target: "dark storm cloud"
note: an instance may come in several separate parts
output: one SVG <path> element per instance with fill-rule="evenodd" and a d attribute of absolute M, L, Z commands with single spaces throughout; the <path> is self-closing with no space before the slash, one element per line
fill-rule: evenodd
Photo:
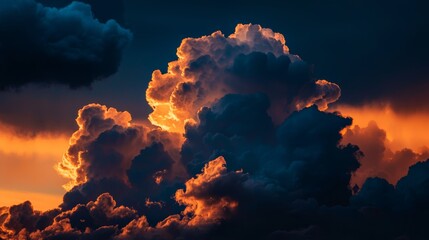
<path fill-rule="evenodd" d="M 110 76 L 117 71 L 120 61 L 123 48 L 131 41 L 131 33 L 119 25 L 116 21 L 112 20 L 102 23 L 93 17 L 90 5 L 74 2 L 63 8 L 50 8 L 31 0 L 20 0 L 16 1 L 8 0 L 0 2 L 0 33 L 2 37 L 0 41 L 0 89 L 17 88 L 28 83 L 47 84 L 55 83 L 68 85 L 73 88 L 83 86 L 88 86 L 94 81 Z"/>
<path fill-rule="evenodd" d="M 101 194 L 105 192 L 109 192 L 119 204 L 131 207 L 140 213 L 145 215 L 151 223 L 156 223 L 173 213 L 180 212 L 180 208 L 176 202 L 171 198 L 174 194 L 178 187 L 183 185 L 169 178 L 172 170 L 171 168 L 173 161 L 164 149 L 162 143 L 155 143 L 143 149 L 133 160 L 125 176 L 127 180 L 127 183 L 112 176 L 106 175 L 101 179 L 95 179 L 91 178 L 86 182 L 65 194 L 63 204 L 61 205 L 62 209 L 70 209 L 79 204 L 83 204 L 95 199 Z M 109 147 L 99 142 L 95 142 L 101 147 Z M 111 166 L 111 169 L 117 169 L 121 165 L 117 163 L 119 166 Z"/>
<path fill-rule="evenodd" d="M 211 108 L 205 108 L 199 114 L 200 124 L 194 127 L 188 126 L 186 134 L 187 139 L 183 146 L 182 153 L 182 161 L 189 167 L 191 172 L 195 172 L 194 168 L 200 169 L 205 162 L 217 156 L 224 156 L 232 169 L 241 169 L 252 174 L 263 174 L 265 178 L 269 176 L 279 182 L 284 182 L 283 188 L 287 188 L 299 197 L 313 197 L 327 204 L 346 202 L 350 194 L 347 186 L 352 172 L 360 166 L 357 161 L 358 153 L 357 148 L 353 146 L 338 147 L 341 136 L 338 131 L 351 124 L 351 119 L 343 118 L 338 115 L 320 112 L 316 107 L 308 108 L 294 113 L 276 128 L 267 113 L 269 102 L 263 95 L 251 95 L 247 96 L 235 95 L 227 95 Z M 323 196 L 324 192 L 331 192 L 336 199 L 332 199 L 328 196 Z M 319 169 L 315 173 L 312 169 Z"/>
<path fill-rule="evenodd" d="M 417 163 L 409 168 L 407 175 L 399 180 L 395 187 L 383 179 L 377 178 L 372 178 L 367 180 L 358 194 L 352 198 L 352 206 L 359 206 L 362 213 L 366 221 L 370 224 L 377 223 L 377 229 L 373 229 L 375 233 L 383 233 L 387 237 L 396 237 L 398 240 L 401 235 L 405 239 L 427 239 L 428 233 L 424 225 L 425 220 L 429 213 L 429 209 L 427 205 L 429 198 L 429 193 L 427 189 L 429 166 L 429 160 Z"/>
<path fill-rule="evenodd" d="M 37 211 L 33 210 L 32 204 L 28 201 L 23 203 L 9 207 L 0 208 L 0 239 L 6 239 L 9 234 L 18 235 L 22 231 L 25 233 L 44 229 L 52 224 L 54 217 L 60 213 L 60 209 L 56 209 L 44 212 Z"/>
<path fill-rule="evenodd" d="M 142 146 L 142 150 L 132 160 L 125 174 L 127 181 L 107 173 L 104 178 L 92 177 L 66 194 L 62 208 L 47 217 L 41 225 L 36 224 L 43 213 L 34 212 L 28 202 L 0 213 L 4 238 L 22 237 L 52 239 L 203 239 L 313 239 L 317 240 L 332 239 L 424 239 L 427 235 L 424 226 L 424 219 L 429 212 L 426 206 L 429 161 L 413 165 L 395 187 L 383 179 L 368 179 L 356 195 L 352 195 L 349 183 L 352 173 L 358 169 L 360 153 L 357 147 L 352 145 L 340 146 L 341 136 L 340 131 L 351 124 L 351 120 L 334 113 L 321 112 L 314 106 L 293 113 L 279 125 L 274 124 L 267 112 L 270 102 L 263 94 L 246 95 L 226 95 L 213 105 L 200 110 L 198 125 L 187 125 L 186 140 L 182 150 L 182 159 L 192 177 L 185 181 L 178 181 L 168 177 L 174 161 L 159 141 Z M 80 136 L 89 140 L 85 154 L 97 156 L 99 150 L 112 148 L 111 141 L 100 140 L 110 136 L 117 143 L 115 123 L 126 124 L 130 117 L 126 114 L 97 105 L 90 105 L 82 109 L 78 121 L 81 125 Z M 99 160 L 92 159 L 87 164 L 105 159 L 106 164 L 113 168 L 122 169 L 122 163 L 100 156 Z M 119 146 L 133 140 L 129 138 L 121 138 Z M 167 176 L 157 183 L 156 176 Z M 147 137 L 152 141 L 163 138 Z"/>
<path fill-rule="evenodd" d="M 122 25 L 125 23 L 124 16 L 124 0 L 81 0 L 78 2 L 82 2 L 90 5 L 95 18 L 96 18 L 102 22 L 106 22 L 111 19 L 113 19 Z M 49 0 L 35 0 L 40 3 L 46 6 L 60 8 L 68 5 L 74 1 L 72 0 L 57 0 L 53 1 Z"/>
<path fill-rule="evenodd" d="M 314 104 L 323 105 L 318 99 L 335 101 L 340 88 L 325 81 L 315 81 L 307 75 L 311 73 L 309 66 L 296 59 L 299 64 L 291 68 L 288 56 L 281 35 L 255 25 L 240 25 L 236 35 L 228 40 L 218 32 L 200 39 L 186 39 L 179 52 L 179 60 L 170 64 L 171 69 L 164 75 L 159 71 L 154 71 L 155 85 L 151 95 L 153 101 L 173 101 L 183 114 L 195 115 L 195 121 L 186 121 L 184 139 L 160 129 L 132 124 L 130 114 L 98 104 L 89 104 L 79 111 L 77 122 L 79 129 L 71 136 L 69 149 L 60 167 L 61 171 L 73 181 L 73 187 L 65 196 L 59 212 L 40 228 L 34 227 L 33 212 L 25 203 L 17 209 L 25 214 L 19 215 L 7 208 L 0 208 L 1 236 L 5 238 L 54 239 L 184 239 L 188 240 L 283 239 L 351 240 L 358 239 L 425 239 L 429 236 L 424 220 L 429 214 L 428 202 L 429 161 L 416 163 L 395 187 L 381 178 L 370 178 L 353 195 L 350 183 L 353 173 L 359 170 L 362 153 L 356 145 L 343 145 L 341 132 L 352 123 L 352 119 L 343 117 L 338 113 L 323 112 Z M 269 110 L 279 100 L 289 96 L 276 95 L 280 89 L 293 91 L 292 97 L 288 99 L 309 100 L 305 106 L 297 106 L 293 103 L 288 114 L 282 115 Z M 216 48 L 236 39 L 251 40 L 243 47 L 269 48 L 265 51 L 249 51 L 233 56 L 228 55 L 230 48 Z M 241 94 L 225 94 L 224 89 L 211 88 L 225 72 L 233 75 Z M 375 142 L 374 152 L 384 151 L 381 141 L 386 137 L 379 128 L 368 128 L 369 138 Z M 220 90 L 213 99 L 196 107 L 188 104 L 212 90 Z M 275 84 L 278 75 L 283 77 L 295 74 L 293 78 L 278 78 L 289 80 L 285 86 Z M 218 71 L 216 61 L 222 64 L 228 63 L 224 71 Z M 364 142 L 368 136 L 358 133 L 355 139 Z M 197 82 L 182 81 L 184 76 L 202 80 Z M 171 117 L 168 111 L 160 114 L 161 118 Z M 178 167 L 183 167 L 185 174 L 179 174 Z M 285 53 L 286 59 L 273 53 Z M 402 154 L 406 158 L 414 155 Z M 210 54 L 200 54 L 210 50 Z"/>

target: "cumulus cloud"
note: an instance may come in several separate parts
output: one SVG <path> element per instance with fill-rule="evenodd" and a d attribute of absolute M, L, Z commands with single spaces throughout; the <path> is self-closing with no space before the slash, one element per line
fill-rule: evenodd
<path fill-rule="evenodd" d="M 1 239 L 18 239 L 18 236 L 22 235 L 26 235 L 28 233 L 44 229 L 53 223 L 53 218 L 60 213 L 60 209 L 56 209 L 44 212 L 36 211 L 33 208 L 32 204 L 28 201 L 23 203 L 9 207 L 0 208 L 0 235 Z"/>
<path fill-rule="evenodd" d="M 0 33 L 3 37 L 0 41 L 0 90 L 19 87 L 29 83 L 35 83 L 44 85 L 54 83 L 67 85 L 73 88 L 90 85 L 93 81 L 108 77 L 117 71 L 120 61 L 123 48 L 130 42 L 132 36 L 131 32 L 121 27 L 116 21 L 112 20 L 102 23 L 95 19 L 91 11 L 90 5 L 78 2 L 74 2 L 63 8 L 56 8 L 46 7 L 32 0 L 8 0 L 0 2 Z"/>
<path fill-rule="evenodd" d="M 218 157 L 218 158 L 208 163 L 204 168 L 202 174 L 198 174 L 196 177 L 191 179 L 186 182 L 186 190 L 181 189 L 176 192 L 175 197 L 179 204 L 186 205 L 186 207 L 183 212 L 186 215 L 192 215 L 188 223 L 190 225 L 201 225 L 213 223 L 225 218 L 229 212 L 233 211 L 239 203 L 233 200 L 235 199 L 229 199 L 228 196 L 216 196 L 211 193 L 214 193 L 213 188 L 219 188 L 219 179 L 224 178 L 227 171 L 226 166 L 226 160 L 222 157 Z M 241 175 L 241 172 L 231 174 L 234 175 Z"/>
<path fill-rule="evenodd" d="M 160 221 L 177 209 L 181 210 L 178 205 L 171 197 L 177 189 L 185 175 L 178 159 L 180 143 L 183 141 L 180 136 L 166 132 L 131 123 L 132 117 L 127 111 L 122 112 L 99 104 L 89 104 L 80 109 L 76 121 L 79 128 L 70 139 L 70 146 L 57 168 L 62 175 L 70 179 L 70 183 L 65 186 L 70 191 L 65 194 L 61 209 L 66 210 L 72 209 L 79 204 L 85 204 L 90 201 L 94 201 L 100 194 L 107 192 L 113 196 L 119 204 L 132 207 L 140 213 L 144 213 L 150 221 Z"/>
<path fill-rule="evenodd" d="M 328 203 L 346 202 L 350 193 L 347 187 L 352 172 L 358 168 L 359 151 L 354 145 L 338 146 L 341 139 L 340 130 L 351 124 L 351 119 L 342 117 L 336 114 L 320 112 L 316 107 L 308 108 L 291 114 L 280 126 L 276 127 L 268 114 L 269 104 L 267 96 L 258 94 L 256 95 L 227 95 L 214 104 L 212 108 L 203 108 L 199 114 L 199 124 L 195 126 L 189 124 L 185 135 L 186 139 L 182 149 L 182 161 L 192 173 L 208 160 L 212 159 L 217 156 L 224 156 L 230 166 L 234 169 L 242 169 L 246 172 L 262 176 L 281 184 L 280 188 L 287 188 L 298 197 L 317 197 Z M 325 192 L 331 192 L 337 199 L 330 198 Z M 318 173 L 309 169 L 319 169 Z"/>
<path fill-rule="evenodd" d="M 216 100 L 228 93 L 251 93 L 262 92 L 267 94 L 272 104 L 270 108 L 271 115 L 279 122 L 292 111 L 316 104 L 322 109 L 326 109 L 328 104 L 337 100 L 340 95 L 340 88 L 336 84 L 314 78 L 311 67 L 297 56 L 290 53 L 283 35 L 258 25 L 246 24 L 238 24 L 234 33 L 227 37 L 220 31 L 215 32 L 210 35 L 199 38 L 188 38 L 183 40 L 177 51 L 178 60 L 168 63 L 168 72 L 162 73 L 159 69 L 153 72 L 152 79 L 146 92 L 146 97 L 149 104 L 155 111 L 148 117 L 152 123 L 167 130 L 177 132 L 183 132 L 185 123 L 197 121 L 197 112 L 201 107 L 208 106 Z"/>
<path fill-rule="evenodd" d="M 155 71 L 147 93 L 148 100 L 154 109 L 150 119 L 155 126 L 144 126 L 132 123 L 131 114 L 98 104 L 90 104 L 80 109 L 76 121 L 79 127 L 70 140 L 70 145 L 58 169 L 72 181 L 59 209 L 44 213 L 33 211 L 29 202 L 0 210 L 1 235 L 10 238 L 47 239 L 185 239 L 189 240 L 208 239 L 405 239 L 424 239 L 428 236 L 424 225 L 427 214 L 429 161 L 417 163 L 410 168 L 407 175 L 400 179 L 396 186 L 381 178 L 369 178 L 354 195 L 349 183 L 357 170 L 368 166 L 362 151 L 378 161 L 385 156 L 385 133 L 373 124 L 364 129 L 355 128 L 342 133 L 353 123 L 351 118 L 343 117 L 340 113 L 322 111 L 339 97 L 340 90 L 336 84 L 313 78 L 310 67 L 297 56 L 290 54 L 282 35 L 256 25 L 238 25 L 235 32 L 227 38 L 219 32 L 201 38 L 185 39 L 178 50 L 178 60 L 171 62 L 167 74 Z M 415 156 L 405 150 L 391 155 L 409 160 Z M 39 224 L 42 215 L 47 215 L 43 224 Z M 362 149 L 348 142 L 362 144 Z"/>
<path fill-rule="evenodd" d="M 129 167 L 133 158 L 138 154 L 144 143 L 144 128 L 140 126 L 131 126 L 131 115 L 127 112 L 120 112 L 113 108 L 107 108 L 106 106 L 97 104 L 90 104 L 79 110 L 76 121 L 79 128 L 70 139 L 70 146 L 58 168 L 59 172 L 65 176 L 71 179 L 68 188 L 91 179 L 99 179 L 112 177 L 127 183 L 126 171 Z"/>

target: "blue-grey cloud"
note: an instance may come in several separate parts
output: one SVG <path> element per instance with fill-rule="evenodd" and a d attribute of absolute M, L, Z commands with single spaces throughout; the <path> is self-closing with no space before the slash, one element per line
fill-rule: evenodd
<path fill-rule="evenodd" d="M 0 3 L 0 33 L 2 37 L 0 41 L 0 89 L 17 88 L 26 84 L 33 83 L 45 85 L 54 83 L 67 85 L 73 88 L 90 85 L 93 81 L 105 78 L 115 73 L 119 67 L 122 51 L 132 38 L 131 32 L 123 28 L 113 19 L 103 23 L 94 18 L 90 5 L 78 2 L 73 2 L 69 5 L 62 8 L 56 8 L 46 7 L 32 0 L 7 0 Z"/>

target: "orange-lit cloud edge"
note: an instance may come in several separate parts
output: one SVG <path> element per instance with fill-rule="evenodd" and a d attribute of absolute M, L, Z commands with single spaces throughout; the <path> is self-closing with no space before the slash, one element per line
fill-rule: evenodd
<path fill-rule="evenodd" d="M 353 125 L 351 129 L 355 126 L 366 127 L 370 121 L 375 121 L 380 128 L 386 131 L 388 148 L 394 151 L 398 151 L 404 148 L 410 148 L 414 151 L 420 153 L 425 150 L 426 144 L 429 140 L 429 135 L 425 135 L 423 130 L 429 120 L 429 115 L 419 114 L 410 115 L 406 116 L 395 113 L 388 105 L 366 105 L 362 107 L 355 107 L 344 105 L 338 105 L 333 108 L 328 109 L 328 111 L 338 111 L 344 116 L 349 116 L 353 118 Z M 170 63 L 168 72 L 162 76 L 160 71 L 155 71 L 153 75 L 151 85 L 156 82 L 157 86 L 162 85 L 172 88 L 172 94 L 167 96 L 165 102 L 160 102 L 151 95 L 151 86 L 150 84 L 147 93 L 147 98 L 150 105 L 154 108 L 154 112 L 150 115 L 149 119 L 153 124 L 162 128 L 167 131 L 182 133 L 184 132 L 184 125 L 188 122 L 193 123 L 195 120 L 196 109 L 187 109 L 188 105 L 179 105 L 183 103 L 176 99 L 179 90 L 178 87 L 183 80 L 174 80 L 171 78 L 177 78 L 184 77 L 184 73 L 178 70 L 183 63 L 180 61 L 186 61 L 185 56 L 179 47 L 178 51 L 179 61 Z M 11 131 L 6 131 L 9 133 L 0 137 L 0 151 L 10 154 L 32 154 L 37 153 L 43 155 L 57 156 L 57 161 L 61 161 L 62 168 L 57 168 L 62 175 L 72 180 L 67 186 L 68 189 L 75 185 L 85 182 L 85 178 L 80 178 L 75 174 L 80 164 L 74 165 L 69 163 L 78 161 L 74 160 L 70 160 L 71 156 L 64 154 L 67 150 L 68 144 L 75 144 L 78 136 L 83 134 L 80 129 L 73 134 L 70 140 L 65 136 L 38 136 L 32 139 L 27 139 L 14 136 Z M 106 117 L 115 119 L 119 125 L 125 126 L 129 126 L 133 124 L 130 114 L 126 111 L 120 112 L 113 108 L 107 109 L 104 105 L 106 112 Z M 280 34 L 267 31 L 264 34 L 277 40 L 284 44 L 285 42 L 284 37 Z M 334 97 L 327 102 L 323 102 L 319 108 L 326 109 L 328 103 L 336 101 L 338 97 Z M 329 85 L 327 81 L 319 79 L 318 84 L 325 87 Z M 32 199 L 29 194 L 29 200 L 34 201 L 36 207 L 43 211 L 42 206 L 38 207 L 36 197 Z M 52 207 L 57 207 L 59 202 L 53 203 L 59 199 L 52 200 Z M 216 32 L 210 37 L 216 37 L 222 33 Z M 308 106 L 310 103 L 306 103 L 298 108 L 298 109 Z M 283 50 L 286 54 L 289 50 L 285 45 Z M 16 196 L 17 201 L 21 201 L 18 192 Z M 173 82 L 173 86 L 167 86 L 167 82 Z M 239 34 L 235 35 L 233 33 L 232 38 L 240 37 Z M 207 103 L 211 102 L 215 99 L 208 99 Z M 78 118 L 78 127 L 82 127 L 81 126 Z M 192 81 L 192 79 L 184 79 L 187 81 Z M 317 103 L 317 98 L 313 103 Z M 185 39 L 184 42 L 191 40 Z M 187 112 L 184 110 L 192 110 Z"/>

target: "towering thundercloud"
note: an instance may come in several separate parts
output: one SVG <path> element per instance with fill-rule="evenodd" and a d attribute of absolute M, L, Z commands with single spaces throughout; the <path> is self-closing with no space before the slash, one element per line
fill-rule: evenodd
<path fill-rule="evenodd" d="M 33 210 L 30 202 L 0 209 L 0 238 L 7 239 L 212 239 L 424 239 L 429 236 L 424 224 L 429 213 L 428 202 L 429 162 L 420 162 L 410 168 L 407 176 L 401 178 L 395 187 L 382 178 L 369 178 L 354 195 L 349 184 L 354 173 L 359 170 L 362 153 L 357 145 L 342 143 L 342 131 L 352 124 L 352 119 L 335 112 L 327 112 L 328 105 L 340 98 L 340 87 L 334 83 L 314 77 L 311 67 L 297 56 L 290 53 L 283 35 L 257 25 L 239 24 L 230 36 L 226 37 L 219 31 L 205 37 L 184 39 L 177 52 L 178 59 L 169 63 L 167 73 L 155 70 L 145 95 L 154 112 L 149 116 L 152 126 L 133 123 L 130 113 L 98 104 L 90 104 L 80 109 L 76 120 L 78 128 L 70 139 L 70 145 L 58 167 L 59 172 L 70 179 L 63 202 L 58 209 L 42 212 Z M 355 143 L 365 138 L 365 132 L 360 133 L 356 130 L 344 134 Z M 367 129 L 377 133 L 382 141 L 383 135 L 376 129 Z"/>

